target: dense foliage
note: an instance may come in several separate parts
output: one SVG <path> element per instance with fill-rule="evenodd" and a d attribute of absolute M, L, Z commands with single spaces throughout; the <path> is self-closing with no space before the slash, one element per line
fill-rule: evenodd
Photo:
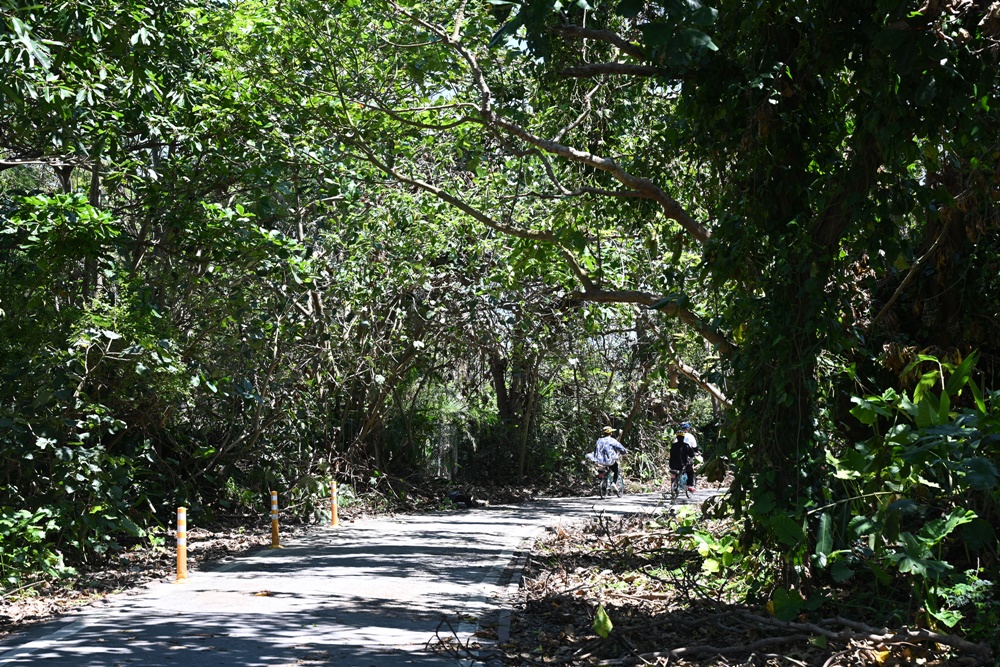
<path fill-rule="evenodd" d="M 908 611 L 950 625 L 963 615 L 955 590 L 988 590 L 997 571 L 1000 322 L 1000 118 L 997 108 L 1000 8 L 984 2 L 701 3 L 696 0 L 373 2 L 108 3 L 71 0 L 40 5 L 4 0 L 0 2 L 0 257 L 0 453 L 2 572 L 7 581 L 114 549 L 166 520 L 177 502 L 209 514 L 258 507 L 271 487 L 307 512 L 335 475 L 356 492 L 402 493 L 414 474 L 478 481 L 542 480 L 580 472 L 581 457 L 602 422 L 621 427 L 637 475 L 657 476 L 674 423 L 688 418 L 701 428 L 714 471 L 729 462 L 736 474 L 730 503 L 743 531 L 729 547 L 780 614 L 796 614 L 827 586 L 882 585 L 923 605 Z"/>

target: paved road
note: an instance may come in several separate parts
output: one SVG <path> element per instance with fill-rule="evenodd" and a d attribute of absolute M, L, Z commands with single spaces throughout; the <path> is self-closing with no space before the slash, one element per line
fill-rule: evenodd
<path fill-rule="evenodd" d="M 547 526 L 581 521 L 601 511 L 611 514 L 660 511 L 662 504 L 659 495 L 635 495 L 603 501 L 596 498 L 549 499 L 516 506 L 503 506 L 363 521 L 338 528 L 320 528 L 280 548 L 259 551 L 208 570 L 192 572 L 186 584 L 159 582 L 109 600 L 0 642 L 0 665 L 59 667 L 163 667 L 336 665 L 340 666 L 455 665 L 455 661 L 424 649 L 443 619 L 447 619 L 463 642 L 472 635 L 477 617 L 498 607 L 501 578 L 517 549 Z M 702 491 L 691 500 L 700 501 L 712 493 Z"/>

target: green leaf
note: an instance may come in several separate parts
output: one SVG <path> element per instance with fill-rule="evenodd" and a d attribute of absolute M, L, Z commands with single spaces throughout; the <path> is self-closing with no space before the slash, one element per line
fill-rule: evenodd
<path fill-rule="evenodd" d="M 823 512 L 820 517 L 819 528 L 816 547 L 816 554 L 826 557 L 830 555 L 832 551 L 832 544 L 833 540 L 831 526 L 831 515 L 827 512 Z"/>
<path fill-rule="evenodd" d="M 495 47 L 505 42 L 508 36 L 514 35 L 520 27 L 525 24 L 524 12 L 519 12 L 517 15 L 497 30 L 487 45 L 491 48 Z"/>
<path fill-rule="evenodd" d="M 940 621 L 949 628 L 952 628 L 962 620 L 963 616 L 959 611 L 944 609 L 934 609 L 932 604 L 927 604 L 926 607 L 928 612 L 935 618 Z"/>
<path fill-rule="evenodd" d="M 700 30 L 692 28 L 685 28 L 678 33 L 679 47 L 688 49 L 697 53 L 703 50 L 715 51 L 719 50 L 709 35 Z"/>
<path fill-rule="evenodd" d="M 673 43 L 675 32 L 672 26 L 661 23 L 646 23 L 638 26 L 643 38 L 643 43 L 652 49 L 661 46 L 669 46 Z M 670 296 L 657 304 L 655 304 L 650 308 L 657 309 L 669 302 Z"/>
<path fill-rule="evenodd" d="M 977 516 L 973 511 L 960 508 L 954 508 L 948 517 L 943 517 L 930 522 L 924 525 L 920 532 L 920 538 L 930 545 L 936 545 L 946 537 L 959 526 L 973 521 Z"/>
<path fill-rule="evenodd" d="M 937 423 L 937 411 L 930 401 L 931 395 L 925 395 L 917 404 L 917 412 L 915 420 L 918 427 L 924 429 L 929 427 Z"/>
<path fill-rule="evenodd" d="M 891 503 L 886 509 L 887 513 L 892 513 L 896 512 L 901 513 L 909 513 L 915 511 L 918 507 L 917 503 L 910 499 L 906 498 L 902 498 Z"/>
<path fill-rule="evenodd" d="M 946 392 L 953 396 L 958 394 L 958 393 L 970 379 L 971 370 L 977 362 L 979 356 L 977 351 L 973 351 L 953 370 L 946 384 Z"/>
<path fill-rule="evenodd" d="M 599 605 L 594 618 L 593 628 L 596 634 L 603 638 L 607 638 L 612 630 L 613 629 L 613 625 L 603 606 L 604 605 Z"/>
<path fill-rule="evenodd" d="M 882 400 L 875 396 L 872 400 L 863 399 L 858 397 L 852 397 L 851 401 L 858 404 L 849 412 L 865 425 L 872 425 L 876 421 L 878 416 L 891 417 L 891 413 L 883 406 L 874 401 Z"/>
<path fill-rule="evenodd" d="M 950 405 L 950 398 L 948 393 L 944 392 L 941 396 L 937 413 L 938 419 L 938 423 L 945 424 L 949 421 Z"/>
<path fill-rule="evenodd" d="M 145 531 L 127 517 L 121 517 L 119 521 L 121 526 L 130 534 L 135 537 L 142 537 L 145 533 Z"/>
<path fill-rule="evenodd" d="M 982 551 L 995 549 L 997 544 L 997 536 L 994 527 L 987 521 L 981 518 L 977 518 L 963 526 L 960 532 L 962 541 L 971 551 Z"/>
<path fill-rule="evenodd" d="M 636 18 L 645 6 L 645 0 L 622 0 L 616 7 L 615 12 L 625 18 Z"/>
<path fill-rule="evenodd" d="M 804 534 L 802 528 L 801 523 L 796 521 L 791 517 L 785 514 L 778 513 L 771 517 L 770 523 L 778 539 L 783 543 L 789 546 L 798 546 L 804 538 Z"/>
<path fill-rule="evenodd" d="M 971 377 L 968 381 L 975 400 L 976 406 L 980 413 L 986 414 L 986 406 L 982 392 L 975 381 Z"/>
<path fill-rule="evenodd" d="M 835 582 L 841 583 L 849 579 L 854 575 L 854 571 L 842 560 L 838 559 L 831 564 L 830 571 L 831 575 Z"/>
<path fill-rule="evenodd" d="M 797 593 L 780 588 L 775 591 L 772 601 L 773 605 L 774 615 L 779 619 L 785 621 L 790 621 L 796 618 L 801 610 L 804 602 L 801 596 Z"/>
<path fill-rule="evenodd" d="M 765 492 L 755 499 L 751 509 L 754 515 L 761 517 L 768 515 L 776 506 L 776 499 L 774 494 L 770 492 Z"/>
<path fill-rule="evenodd" d="M 714 8 L 706 6 L 701 6 L 691 13 L 690 18 L 690 22 L 694 25 L 700 27 L 707 27 L 712 25 L 716 22 L 718 15 L 718 10 Z"/>
<path fill-rule="evenodd" d="M 998 487 L 998 470 L 995 463 L 983 457 L 973 457 L 961 461 L 956 467 L 963 475 L 963 479 L 973 489 L 979 491 L 990 491 Z"/>

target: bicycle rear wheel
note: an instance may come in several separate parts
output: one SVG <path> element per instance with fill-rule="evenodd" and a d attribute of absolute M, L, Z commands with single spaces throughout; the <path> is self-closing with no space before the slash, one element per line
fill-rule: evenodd
<path fill-rule="evenodd" d="M 599 494 L 601 498 L 605 498 L 608 493 L 608 479 L 606 475 L 599 480 Z"/>
<path fill-rule="evenodd" d="M 680 490 L 679 481 L 679 476 L 671 474 L 671 482 L 668 493 L 669 497 L 672 503 L 676 499 L 678 495 Z"/>

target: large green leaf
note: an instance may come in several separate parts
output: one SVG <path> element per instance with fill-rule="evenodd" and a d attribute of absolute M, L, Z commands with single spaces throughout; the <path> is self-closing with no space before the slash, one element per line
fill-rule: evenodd
<path fill-rule="evenodd" d="M 829 556 L 833 551 L 832 518 L 828 512 L 823 512 L 820 516 L 818 531 L 816 541 L 816 554 L 825 557 Z"/>
<path fill-rule="evenodd" d="M 990 491 L 997 488 L 1000 478 L 996 463 L 984 457 L 973 457 L 960 461 L 954 468 L 962 473 L 963 481 L 976 491 Z"/>
<path fill-rule="evenodd" d="M 603 638 L 607 638 L 612 630 L 613 626 L 612 622 L 603 606 L 604 605 L 599 605 L 594 617 L 593 628 L 596 634 Z"/>
<path fill-rule="evenodd" d="M 779 541 L 788 546 L 796 546 L 802 543 L 804 538 L 804 534 L 801 522 L 797 521 L 792 517 L 783 513 L 775 513 L 770 518 L 769 522 L 774 531 Z"/>

